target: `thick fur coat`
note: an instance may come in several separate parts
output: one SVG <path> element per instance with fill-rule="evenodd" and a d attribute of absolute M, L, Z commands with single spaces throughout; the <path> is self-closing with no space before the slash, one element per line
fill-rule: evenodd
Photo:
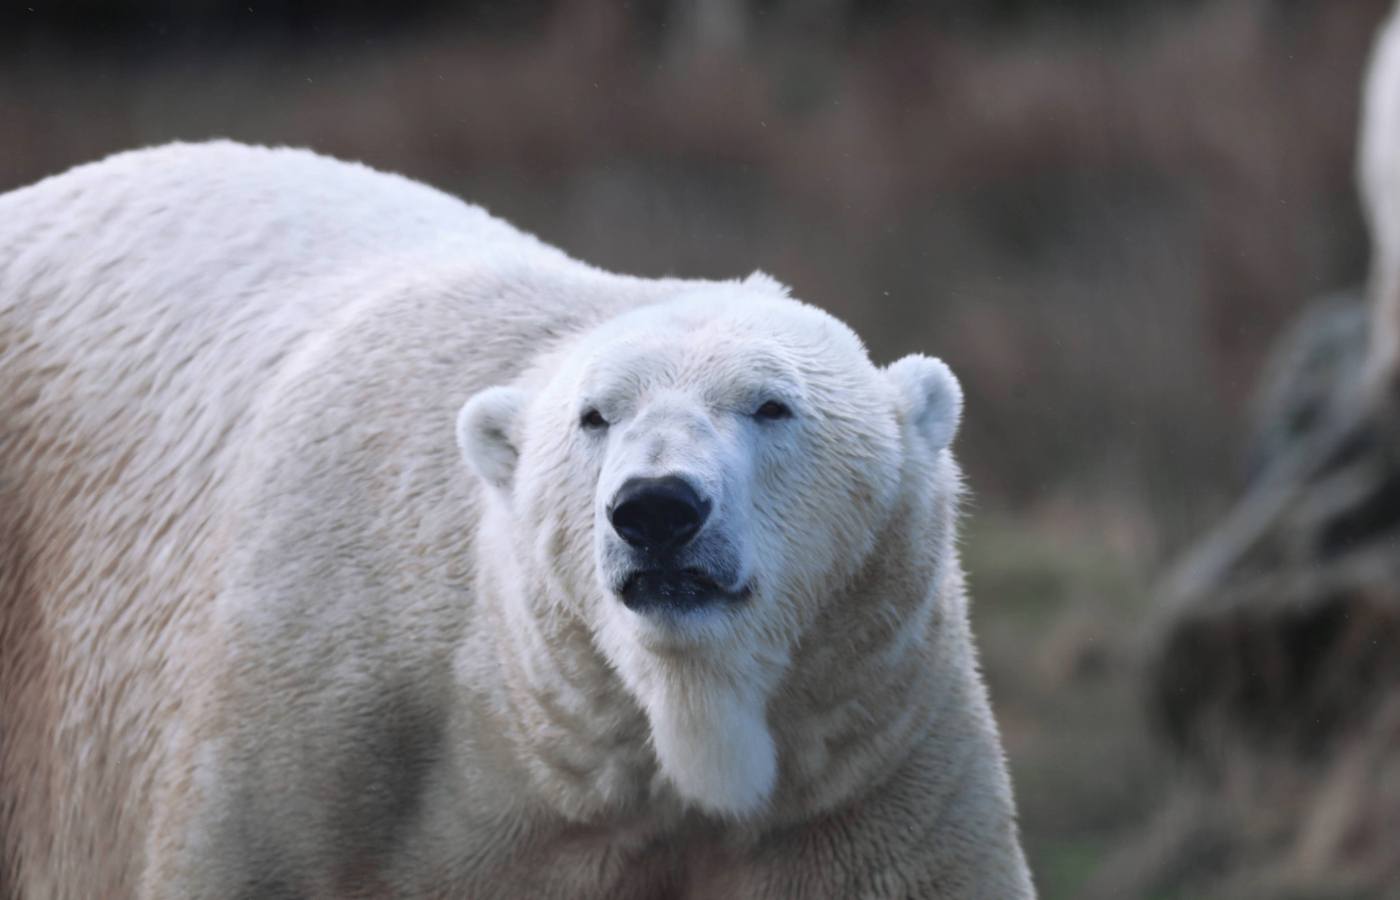
<path fill-rule="evenodd" d="M 877 369 L 849 329 L 759 275 L 738 283 L 639 279 L 597 271 L 455 199 L 416 183 L 305 153 L 218 143 L 126 153 L 0 197 L 0 898 L 116 898 L 1029 898 L 1002 750 L 976 664 L 954 538 L 959 476 L 950 452 L 962 398 L 946 366 L 919 356 Z M 646 569 L 616 510 L 624 487 L 662 476 L 685 479 L 706 519 L 673 570 Z"/>

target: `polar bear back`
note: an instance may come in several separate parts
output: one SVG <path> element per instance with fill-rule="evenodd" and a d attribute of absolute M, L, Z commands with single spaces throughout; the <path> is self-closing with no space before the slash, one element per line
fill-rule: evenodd
<path fill-rule="evenodd" d="M 502 378 L 564 322 L 591 316 L 586 298 L 544 289 L 528 300 L 476 289 L 518 266 L 599 284 L 598 309 L 625 294 L 602 286 L 636 281 L 602 275 L 465 203 L 406 179 L 296 151 L 213 144 L 174 146 L 122 154 L 0 197 L 0 716 L 0 811 L 26 827 L 0 830 L 0 896 L 5 895 L 5 860 L 25 859 L 21 896 L 96 896 L 130 886 L 141 857 L 136 825 L 148 817 L 155 778 L 200 692 L 190 683 L 211 668 L 194 662 L 221 649 L 203 644 L 216 598 L 232 579 L 241 522 L 228 516 L 234 495 L 277 496 L 251 480 L 286 446 L 259 446 L 269 417 L 294 414 L 300 374 L 318 367 L 321 383 L 339 383 L 303 413 L 354 420 L 355 392 L 374 384 L 376 359 L 391 366 L 373 321 L 425 315 L 404 339 L 451 332 L 434 364 L 452 376 L 445 403 Z M 435 431 L 406 408 L 386 420 L 451 449 L 451 409 Z M 102 862 L 89 884 L 47 882 L 69 855 Z M 384 351 L 343 369 L 311 361 L 339 358 L 338 334 Z M 427 393 L 431 372 L 385 371 Z M 258 510 L 291 518 L 297 509 Z"/>

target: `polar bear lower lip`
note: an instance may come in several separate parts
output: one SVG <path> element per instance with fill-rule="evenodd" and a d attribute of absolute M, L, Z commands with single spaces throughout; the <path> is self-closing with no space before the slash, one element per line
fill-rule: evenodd
<path fill-rule="evenodd" d="M 638 570 L 627 577 L 618 593 L 625 606 L 637 612 L 665 609 L 675 611 L 695 610 L 738 603 L 747 597 L 748 590 L 729 591 L 723 588 L 712 578 L 700 569 Z"/>

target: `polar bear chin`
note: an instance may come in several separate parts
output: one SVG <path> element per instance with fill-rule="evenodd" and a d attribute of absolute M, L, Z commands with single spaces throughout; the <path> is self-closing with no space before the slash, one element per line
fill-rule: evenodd
<path fill-rule="evenodd" d="M 709 644 L 692 644 L 681 652 L 658 651 L 640 639 L 634 624 L 623 621 L 627 616 L 608 617 L 599 636 L 606 656 L 648 719 L 652 747 L 662 779 L 686 802 L 707 813 L 729 819 L 741 819 L 762 811 L 772 794 L 777 780 L 777 750 L 766 716 L 768 696 L 786 662 L 783 654 L 764 654 L 759 648 L 722 640 Z"/>
<path fill-rule="evenodd" d="M 727 686 L 706 685 L 682 698 L 673 693 L 642 699 L 652 727 L 652 742 L 662 773 L 679 795 L 704 811 L 729 818 L 743 818 L 762 809 L 772 793 L 777 773 L 776 747 L 765 717 L 765 702 L 762 696 L 748 696 Z"/>

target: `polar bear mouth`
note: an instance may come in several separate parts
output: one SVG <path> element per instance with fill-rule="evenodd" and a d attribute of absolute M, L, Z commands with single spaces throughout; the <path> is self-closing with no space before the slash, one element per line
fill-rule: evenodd
<path fill-rule="evenodd" d="M 751 593 L 747 585 L 735 590 L 725 589 L 704 571 L 693 568 L 674 569 L 649 569 L 632 572 L 624 581 L 619 594 L 625 606 L 636 612 L 667 611 L 682 612 L 736 605 L 746 599 Z"/>

